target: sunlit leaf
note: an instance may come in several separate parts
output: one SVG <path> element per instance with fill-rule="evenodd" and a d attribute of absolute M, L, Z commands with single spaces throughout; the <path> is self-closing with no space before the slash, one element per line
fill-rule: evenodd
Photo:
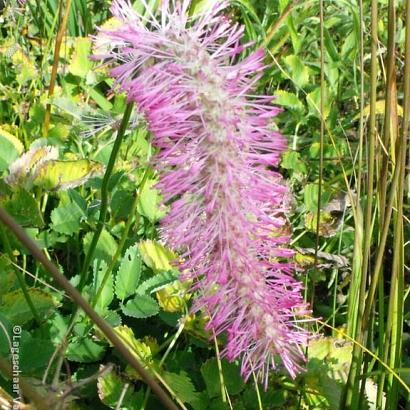
<path fill-rule="evenodd" d="M 82 160 L 65 161 L 59 160 L 53 160 L 45 162 L 36 170 L 36 174 L 33 180 L 33 184 L 48 190 L 69 189 L 81 185 L 91 178 L 102 173 L 103 167 L 101 164 L 94 161 L 84 159 Z"/>
<path fill-rule="evenodd" d="M 29 81 L 33 79 L 37 76 L 37 70 L 32 58 L 31 55 L 26 55 L 20 48 L 16 53 L 14 53 L 12 57 L 12 61 L 15 66 L 17 73 L 18 73 L 16 78 L 19 84 L 24 84 Z"/>
<path fill-rule="evenodd" d="M 307 387 L 309 387 L 310 392 L 306 394 L 306 398 L 309 405 L 321 405 L 327 408 L 337 408 L 340 402 L 344 381 L 346 380 L 350 365 L 352 348 L 352 344 L 342 339 L 338 339 L 331 337 L 324 337 L 310 341 L 309 346 L 309 355 L 308 370 L 304 377 L 305 382 Z"/>
<path fill-rule="evenodd" d="M 70 63 L 68 67 L 69 72 L 73 74 L 83 78 L 92 67 L 92 62 L 89 57 L 91 53 L 91 38 L 87 37 L 76 37 L 74 47 L 74 51 L 71 57 Z"/>
<path fill-rule="evenodd" d="M 23 144 L 15 137 L 11 134 L 0 127 L 0 172 L 6 170 L 13 161 L 17 159 L 24 149 Z"/>
<path fill-rule="evenodd" d="M 159 190 L 154 188 L 156 181 L 147 181 L 139 194 L 138 199 L 138 206 L 137 208 L 139 213 L 147 217 L 149 220 L 154 222 L 160 218 L 164 215 L 164 210 L 160 209 L 160 204 L 161 198 Z"/>
<path fill-rule="evenodd" d="M 375 111 L 377 115 L 383 115 L 384 117 L 385 111 L 385 100 L 379 100 L 378 102 L 377 100 L 375 107 Z M 364 108 L 363 112 L 363 116 L 367 117 L 368 116 L 370 115 L 370 105 L 368 105 Z M 402 117 L 403 115 L 403 108 L 401 105 L 397 104 L 397 112 L 398 116 Z M 360 119 L 360 113 L 353 118 L 356 120 Z"/>
<path fill-rule="evenodd" d="M 186 282 L 175 281 L 168 285 L 157 291 L 156 296 L 159 304 L 162 309 L 168 312 L 183 312 L 186 307 L 189 300 L 190 296 L 187 292 L 188 287 L 189 289 L 190 284 Z"/>
<path fill-rule="evenodd" d="M 37 170 L 44 162 L 58 158 L 58 148 L 51 146 L 34 146 L 12 163 L 9 168 L 9 174 L 5 179 L 10 185 L 19 186 L 23 186 L 29 189 L 32 187 L 32 180 Z"/>
<path fill-rule="evenodd" d="M 288 67 L 290 76 L 294 82 L 298 87 L 302 88 L 309 83 L 309 71 L 308 67 L 304 65 L 303 61 L 296 55 L 290 55 L 284 58 L 285 63 Z"/>
<path fill-rule="evenodd" d="M 176 259 L 176 255 L 169 249 L 157 242 L 151 240 L 147 240 L 139 243 L 139 250 L 143 260 L 146 265 L 151 268 L 157 270 L 170 270 L 173 268 L 170 262 Z"/>
<path fill-rule="evenodd" d="M 274 104 L 286 107 L 287 108 L 300 112 L 304 112 L 305 109 L 303 104 L 296 95 L 287 91 L 283 90 L 277 90 L 275 93 L 276 99 L 275 97 Z"/>

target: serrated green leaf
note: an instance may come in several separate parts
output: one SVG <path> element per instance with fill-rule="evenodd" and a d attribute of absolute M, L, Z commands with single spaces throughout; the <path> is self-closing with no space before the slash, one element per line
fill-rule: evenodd
<path fill-rule="evenodd" d="M 111 273 L 109 274 L 96 303 L 95 302 L 95 298 L 102 284 L 105 274 L 107 270 L 107 264 L 101 260 L 95 259 L 93 263 L 93 300 L 95 304 L 94 307 L 96 311 L 100 314 L 107 312 L 108 308 L 114 297 L 113 281 L 113 277 Z"/>
<path fill-rule="evenodd" d="M 12 292 L 5 294 L 2 298 L 0 306 L 0 310 L 8 319 L 10 322 L 22 325 L 33 319 L 33 314 L 27 303 L 21 288 Z M 46 316 L 52 312 L 58 305 L 58 299 L 51 294 L 39 288 L 29 288 L 27 291 L 36 309 L 37 313 L 41 316 Z"/>
<path fill-rule="evenodd" d="M 171 388 L 182 402 L 187 403 L 194 403 L 199 400 L 200 396 L 196 390 L 194 385 L 186 372 L 182 371 L 179 374 L 165 371 L 161 374 L 165 381 L 169 384 Z"/>
<path fill-rule="evenodd" d="M 275 93 L 276 99 L 275 97 L 274 104 L 286 107 L 293 110 L 300 112 L 304 112 L 305 109 L 303 104 L 295 94 L 282 90 L 277 90 Z"/>
<path fill-rule="evenodd" d="M 52 227 L 54 231 L 64 234 L 71 235 L 79 231 L 80 227 L 81 219 L 86 216 L 84 212 L 76 203 L 71 202 L 64 204 L 60 205 L 52 211 L 51 215 Z"/>
<path fill-rule="evenodd" d="M 148 294 L 153 293 L 161 289 L 167 285 L 173 282 L 178 276 L 178 271 L 173 270 L 171 271 L 162 271 L 158 273 L 154 276 L 142 282 L 140 286 L 136 289 L 135 293 L 139 295 Z"/>
<path fill-rule="evenodd" d="M 68 345 L 66 353 L 66 357 L 70 360 L 75 362 L 86 363 L 91 363 L 97 361 L 103 357 L 106 347 L 107 346 L 94 342 L 89 336 L 84 338 L 74 338 Z"/>
<path fill-rule="evenodd" d="M 299 152 L 294 151 L 286 151 L 282 156 L 281 167 L 285 169 L 289 169 L 300 173 L 305 174 L 307 173 L 307 169 L 305 163 L 301 161 Z"/>
<path fill-rule="evenodd" d="M 118 326 L 114 328 L 115 331 L 122 340 L 131 348 L 133 352 L 140 360 L 146 364 L 152 363 L 152 353 L 151 348 L 147 344 L 140 340 L 135 338 L 133 330 L 129 327 L 125 325 L 121 325 L 123 326 Z"/>
<path fill-rule="evenodd" d="M 173 269 L 170 262 L 176 259 L 176 255 L 169 249 L 165 247 L 159 243 L 151 240 L 147 240 L 139 243 L 139 250 L 143 260 L 146 265 L 151 268 L 155 270 L 165 270 L 165 271 Z"/>
<path fill-rule="evenodd" d="M 139 194 L 138 199 L 137 209 L 139 213 L 146 217 L 151 221 L 154 222 L 160 218 L 164 215 L 164 211 L 159 208 L 161 202 L 161 198 L 160 191 L 152 187 L 157 183 L 151 180 L 146 182 L 143 188 Z"/>
<path fill-rule="evenodd" d="M 11 197 L 2 204 L 7 211 L 13 216 L 20 225 L 25 226 L 38 227 L 42 227 L 44 223 L 40 212 L 39 207 L 37 202 L 32 195 L 24 189 L 18 187 L 17 191 L 12 194 Z"/>
<path fill-rule="evenodd" d="M 288 67 L 290 76 L 297 87 L 303 88 L 305 86 L 309 83 L 309 69 L 304 64 L 302 60 L 296 55 L 290 55 L 284 58 L 285 63 Z"/>
<path fill-rule="evenodd" d="M 134 294 L 140 279 L 142 262 L 139 253 L 137 245 L 133 245 L 127 249 L 123 258 L 116 277 L 115 288 L 115 292 L 117 296 L 120 300 L 123 300 L 129 296 Z"/>
<path fill-rule="evenodd" d="M 62 160 L 49 160 L 40 165 L 36 170 L 35 176 L 33 180 L 33 184 L 48 190 L 66 189 L 76 187 L 83 184 L 91 178 L 103 172 L 103 166 L 97 162 L 83 159 L 81 160 L 64 161 Z"/>
<path fill-rule="evenodd" d="M 158 314 L 159 310 L 159 305 L 154 299 L 147 295 L 137 295 L 135 298 L 127 302 L 126 305 L 122 306 L 122 310 L 125 315 L 130 316 L 136 318 L 146 318 Z"/>
<path fill-rule="evenodd" d="M 96 259 L 104 260 L 108 264 L 111 260 L 114 255 L 115 251 L 117 248 L 117 244 L 115 240 L 111 234 L 106 230 L 104 228 L 101 234 L 97 245 L 95 250 L 94 257 Z M 89 250 L 90 245 L 93 237 L 93 232 L 88 232 L 85 236 L 83 240 L 84 251 L 85 255 Z"/>

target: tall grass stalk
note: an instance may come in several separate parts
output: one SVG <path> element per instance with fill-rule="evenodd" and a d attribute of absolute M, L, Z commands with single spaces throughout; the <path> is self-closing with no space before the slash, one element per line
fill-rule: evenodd
<path fill-rule="evenodd" d="M 404 282 L 404 242 L 403 209 L 406 159 L 407 151 L 407 142 L 409 135 L 410 107 L 410 2 L 405 0 L 406 20 L 405 58 L 403 99 L 404 112 L 401 130 L 401 143 L 397 144 L 396 156 L 397 160 L 397 167 L 399 175 L 397 188 L 396 205 L 397 212 L 394 219 L 393 265 L 392 270 L 388 320 L 387 324 L 391 330 L 390 344 L 388 344 L 389 350 L 389 365 L 394 368 L 401 368 L 401 362 L 403 331 Z M 396 380 L 389 374 L 387 378 L 387 404 L 386 408 L 392 410 L 398 408 L 398 399 L 399 387 Z"/>
<path fill-rule="evenodd" d="M 57 73 L 59 62 L 61 45 L 66 28 L 71 6 L 71 0 L 67 0 L 65 6 L 64 11 L 64 15 L 62 12 L 64 6 L 63 4 L 63 0 L 60 0 L 59 11 L 60 16 L 63 15 L 57 34 L 55 42 L 55 46 L 54 53 L 52 69 L 49 87 L 48 91 L 48 95 L 49 99 L 53 96 L 57 77 Z M 49 100 L 46 106 L 46 110 L 44 119 L 43 132 L 44 137 L 47 137 L 50 124 L 51 112 L 51 103 Z"/>

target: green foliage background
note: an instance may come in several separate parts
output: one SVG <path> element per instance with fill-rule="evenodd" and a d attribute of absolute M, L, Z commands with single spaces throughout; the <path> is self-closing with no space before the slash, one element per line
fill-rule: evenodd
<path fill-rule="evenodd" d="M 286 176 L 295 200 L 287 226 L 300 268 L 297 274 L 306 286 L 305 298 L 312 303 L 313 315 L 322 319 L 311 327 L 319 337 L 309 345 L 306 371 L 293 381 L 283 372 L 272 373 L 267 391 L 250 379 L 245 383 L 239 375 L 239 365 L 219 358 L 223 337 L 212 343 L 204 328 L 206 317 L 189 314 L 190 296 L 169 262 L 176 255 L 159 241 L 158 221 L 167 211 L 155 186 L 157 174 L 148 164 L 153 151 L 145 124 L 134 111 L 132 119 L 141 125 L 134 131 L 127 130 L 109 182 L 109 212 L 81 293 L 122 338 L 149 371 L 174 396 L 181 407 L 194 410 L 245 409 L 409 409 L 409 294 L 408 277 L 409 209 L 408 168 L 404 171 L 403 193 L 392 183 L 406 135 L 405 52 L 405 3 L 377 1 L 377 44 L 376 101 L 371 102 L 371 24 L 370 1 L 339 0 L 334 2 L 273 0 L 232 0 L 228 14 L 246 26 L 246 39 L 266 47 L 268 69 L 258 85 L 260 92 L 276 94 L 275 103 L 284 109 L 274 122 L 289 141 L 289 150 L 283 155 L 280 171 Z M 73 284 L 79 287 L 81 270 L 99 220 L 102 180 L 126 104 L 124 95 L 113 94 L 107 69 L 91 61 L 92 45 L 90 37 L 99 25 L 111 23 L 108 1 L 72 0 L 58 59 L 54 59 L 56 40 L 67 2 L 54 0 L 29 1 L 24 5 L 12 0 L 2 4 L 0 35 L 0 205 L 5 208 Z M 77 310 L 72 302 L 5 227 L 0 224 L 0 356 L 8 357 L 13 326 L 22 326 L 19 349 L 20 369 L 39 393 L 51 400 L 50 408 L 87 409 L 162 409 L 159 400 L 121 358 L 87 316 Z M 375 279 L 373 274 L 378 252 L 382 253 L 383 268 L 366 333 L 360 332 L 366 293 L 360 293 L 360 282 L 368 289 Z M 391 46 L 387 40 L 393 23 L 395 80 L 393 86 L 385 71 Z M 0 372 L 0 399 L 11 401 L 12 380 Z M 364 364 L 363 377 L 348 375 L 352 356 Z M 376 164 L 375 194 L 368 198 L 369 163 Z M 388 208 L 387 194 L 395 189 L 392 223 L 386 221 L 383 210 Z M 361 392 L 351 403 L 345 389 L 348 377 Z M 25 169 L 9 178 L 9 166 L 20 157 Z M 192 1 L 193 15 L 213 1 Z M 58 69 L 54 93 L 49 92 L 53 66 Z M 393 130 L 385 136 L 388 106 Z M 370 138 L 376 138 L 375 157 L 369 155 Z M 368 121 L 373 114 L 378 131 L 372 134 Z M 386 247 L 381 246 L 381 235 L 387 223 Z M 370 200 L 371 219 L 366 219 L 366 204 Z M 359 353 L 352 351 L 355 343 L 360 342 Z M 363 270 L 363 260 L 369 260 L 368 270 Z M 36 157 L 23 156 L 38 149 Z M 371 247 L 365 250 L 366 234 Z M 137 0 L 135 6 L 144 9 L 143 4 Z"/>

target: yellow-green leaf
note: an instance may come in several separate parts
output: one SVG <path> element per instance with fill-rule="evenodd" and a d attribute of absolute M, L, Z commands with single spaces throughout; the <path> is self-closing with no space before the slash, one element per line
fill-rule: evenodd
<path fill-rule="evenodd" d="M 0 127 L 0 172 L 6 170 L 13 161 L 17 159 L 24 149 L 23 144 L 15 137 L 11 134 Z"/>
<path fill-rule="evenodd" d="M 72 56 L 71 61 L 68 68 L 70 73 L 77 76 L 84 77 L 87 73 L 92 67 L 92 63 L 89 57 L 91 53 L 91 39 L 87 37 L 77 37 L 75 41 L 74 48 L 74 52 Z"/>
<path fill-rule="evenodd" d="M 81 160 L 64 161 L 62 160 L 51 160 L 44 163 L 36 170 L 36 174 L 33 180 L 33 184 L 41 187 L 45 189 L 52 190 L 73 188 L 82 184 L 91 178 L 102 173 L 103 167 L 100 163 L 93 161 L 83 159 Z"/>
<path fill-rule="evenodd" d="M 376 102 L 375 111 L 376 115 L 384 115 L 385 111 L 385 100 L 380 100 Z M 367 105 L 363 110 L 363 116 L 365 116 L 366 117 L 370 115 L 370 105 Z M 397 104 L 397 112 L 398 116 L 402 117 L 403 115 L 403 108 L 401 105 Z M 360 113 L 353 118 L 356 120 L 360 119 Z"/>
<path fill-rule="evenodd" d="M 145 264 L 149 267 L 155 270 L 170 270 L 173 268 L 170 262 L 176 259 L 176 254 L 169 249 L 157 242 L 149 240 L 139 242 L 139 248 L 141 256 Z"/>

